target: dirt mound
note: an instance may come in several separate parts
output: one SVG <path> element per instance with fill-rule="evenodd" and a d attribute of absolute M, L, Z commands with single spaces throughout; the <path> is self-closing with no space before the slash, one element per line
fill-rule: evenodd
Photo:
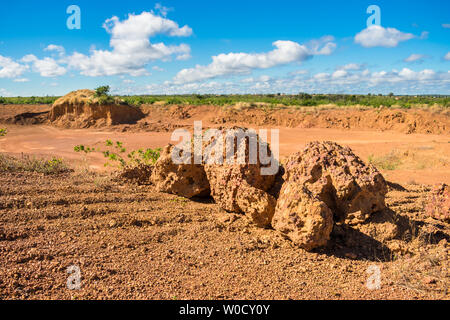
<path fill-rule="evenodd" d="M 5 123 L 20 125 L 29 125 L 42 124 L 48 121 L 49 110 L 44 112 L 27 112 L 18 114 L 12 117 L 10 117 L 4 120 Z"/>
<path fill-rule="evenodd" d="M 158 191 L 175 194 L 187 198 L 191 198 L 195 196 L 204 196 L 209 195 L 210 188 L 203 165 L 199 164 L 194 164 L 192 157 L 190 164 L 177 164 L 172 161 L 172 153 L 175 147 L 175 146 L 169 144 L 163 150 L 160 157 L 156 163 L 153 169 L 151 180 Z"/>
<path fill-rule="evenodd" d="M 333 142 L 310 142 L 304 150 L 290 156 L 285 165 L 284 183 L 281 189 L 273 222 L 274 228 L 291 238 L 294 242 L 308 250 L 324 245 L 328 239 L 332 230 L 333 222 L 361 223 L 368 219 L 372 213 L 385 209 L 385 196 L 387 192 L 387 185 L 383 177 L 374 166 L 364 164 L 349 148 L 345 148 Z"/>
<path fill-rule="evenodd" d="M 259 135 L 244 128 L 235 127 L 218 130 L 204 146 L 207 157 L 205 161 L 205 169 L 211 188 L 211 195 L 217 204 L 225 210 L 230 212 L 245 213 L 257 226 L 266 227 L 270 225 L 275 209 L 276 199 L 266 192 L 273 186 L 278 169 L 271 174 L 265 174 L 263 169 L 267 166 L 262 164 L 261 157 L 261 148 L 266 148 L 265 153 L 268 157 L 273 157 L 268 144 L 262 144 Z M 252 152 L 254 159 L 249 152 L 253 147 Z M 210 160 L 214 160 L 211 165 Z M 229 151 L 232 146 L 232 152 Z"/>
<path fill-rule="evenodd" d="M 391 130 L 404 133 L 421 133 L 444 134 L 449 132 L 450 128 L 450 118 L 447 111 L 440 113 L 424 110 L 378 109 L 373 108 L 361 110 L 349 107 L 323 109 L 319 107 L 311 107 L 289 108 L 279 109 L 271 109 L 251 108 L 244 111 L 228 108 L 219 109 L 217 113 L 211 118 L 211 122 L 216 124 L 233 123 L 245 123 L 260 126 L 276 126 L 310 128 L 332 128 L 360 130 L 372 129 L 381 130 Z"/>
<path fill-rule="evenodd" d="M 134 123 L 145 116 L 138 108 L 129 105 L 117 99 L 105 103 L 100 99 L 95 96 L 95 91 L 85 89 L 72 92 L 61 98 L 55 101 L 49 114 L 49 120 L 55 125 L 67 128 L 77 128 L 98 127 L 122 124 L 127 124 Z"/>
<path fill-rule="evenodd" d="M 447 184 L 442 184 L 435 187 L 430 193 L 427 200 L 427 204 L 425 209 L 427 215 L 436 219 L 445 221 L 450 222 L 450 188 Z"/>
<path fill-rule="evenodd" d="M 142 185 L 151 184 L 150 178 L 153 170 L 153 165 L 144 164 L 140 164 L 135 166 L 129 166 L 125 168 L 120 172 L 116 178 L 117 181 L 126 180 L 130 182 Z"/>

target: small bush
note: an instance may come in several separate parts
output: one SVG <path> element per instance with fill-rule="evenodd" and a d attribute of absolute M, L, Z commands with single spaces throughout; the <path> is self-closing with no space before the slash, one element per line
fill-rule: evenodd
<path fill-rule="evenodd" d="M 7 133 L 7 129 L 5 128 L 0 128 L 0 137 L 3 136 L 5 136 Z"/>
<path fill-rule="evenodd" d="M 161 148 L 153 149 L 141 149 L 132 151 L 125 156 L 123 155 L 126 153 L 126 149 L 120 141 L 113 142 L 112 140 L 106 140 L 105 145 L 106 149 L 102 150 L 98 148 L 94 148 L 82 145 L 78 145 L 74 147 L 74 151 L 79 153 L 83 152 L 86 154 L 94 152 L 100 152 L 108 161 L 103 165 L 107 166 L 117 164 L 119 168 L 133 167 L 141 165 L 153 165 L 158 160 L 160 156 Z"/>
<path fill-rule="evenodd" d="M 97 88 L 95 88 L 96 96 L 97 97 L 107 96 L 109 95 L 110 87 L 108 86 L 101 86 Z"/>

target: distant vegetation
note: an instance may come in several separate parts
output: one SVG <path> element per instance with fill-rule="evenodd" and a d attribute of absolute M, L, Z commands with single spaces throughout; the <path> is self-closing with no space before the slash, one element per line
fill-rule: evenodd
<path fill-rule="evenodd" d="M 239 102 L 251 103 L 264 103 L 274 107 L 278 105 L 285 106 L 314 106 L 332 104 L 339 106 L 349 106 L 358 105 L 374 107 L 386 106 L 384 107 L 398 106 L 405 108 L 410 108 L 416 106 L 426 105 L 430 106 L 435 104 L 446 108 L 450 107 L 450 96 L 427 95 L 417 96 L 396 96 L 392 94 L 386 95 L 371 95 L 319 94 L 313 94 L 302 93 L 294 95 L 271 94 L 263 95 L 202 95 L 198 94 L 186 95 L 150 95 L 128 96 L 116 96 L 129 104 L 137 106 L 144 104 L 150 105 L 156 102 L 172 105 L 216 105 L 220 106 L 233 105 Z M 0 104 L 51 104 L 59 97 L 0 97 Z M 109 90 L 109 86 L 103 86 L 96 89 L 96 95 L 104 99 L 110 99 Z"/>

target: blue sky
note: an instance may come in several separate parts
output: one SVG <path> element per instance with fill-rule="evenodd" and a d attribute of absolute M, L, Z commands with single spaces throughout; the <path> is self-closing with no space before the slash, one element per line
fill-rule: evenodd
<path fill-rule="evenodd" d="M 0 3 L 0 96 L 61 95 L 73 90 L 108 84 L 118 94 L 229 93 L 293 93 L 304 92 L 343 93 L 450 94 L 450 2 L 437 0 L 419 1 L 253 1 L 156 1 L 25 1 Z M 71 15 L 66 12 L 69 5 L 77 5 L 80 9 L 81 29 L 68 29 L 67 20 Z M 367 26 L 367 19 L 372 15 L 365 12 L 370 5 L 378 5 L 381 13 L 381 25 Z"/>

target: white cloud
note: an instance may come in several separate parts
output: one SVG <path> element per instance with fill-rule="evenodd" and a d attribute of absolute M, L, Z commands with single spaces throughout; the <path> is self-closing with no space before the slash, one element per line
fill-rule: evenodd
<path fill-rule="evenodd" d="M 135 83 L 135 81 L 130 79 L 125 79 L 124 78 L 123 83 L 127 84 L 131 84 Z"/>
<path fill-rule="evenodd" d="M 169 8 L 164 6 L 160 3 L 156 3 L 155 8 L 156 11 L 160 13 L 163 17 L 166 17 L 168 13 L 168 12 L 173 11 L 173 8 Z"/>
<path fill-rule="evenodd" d="M 450 61 L 450 52 L 448 52 L 444 57 L 445 60 Z"/>
<path fill-rule="evenodd" d="M 187 53 L 179 55 L 176 57 L 176 60 L 184 61 L 185 60 L 189 60 L 191 58 L 191 54 L 190 53 Z"/>
<path fill-rule="evenodd" d="M 445 28 L 450 28 L 450 24 L 442 24 L 442 27 Z"/>
<path fill-rule="evenodd" d="M 404 33 L 394 28 L 385 28 L 381 26 L 376 25 L 372 25 L 358 33 L 354 38 L 355 43 L 359 44 L 364 47 L 368 48 L 375 47 L 396 47 L 400 42 L 409 40 L 415 37 L 412 33 Z"/>
<path fill-rule="evenodd" d="M 163 72 L 164 70 L 164 69 L 158 66 L 153 66 L 152 69 L 156 71 Z"/>
<path fill-rule="evenodd" d="M 93 76 L 105 76 L 125 74 L 133 76 L 139 76 L 147 74 L 145 67 L 149 62 L 156 60 L 167 60 L 174 54 L 177 58 L 184 59 L 190 57 L 190 48 L 187 44 L 173 45 L 166 45 L 161 42 L 152 44 L 148 39 L 159 34 L 164 34 L 170 36 L 190 36 L 193 30 L 187 25 L 180 28 L 178 24 L 171 20 L 158 16 L 151 12 L 144 12 L 139 15 L 130 14 L 126 20 L 120 21 L 118 17 L 113 17 L 105 21 L 104 27 L 111 36 L 110 44 L 112 51 L 93 49 L 89 56 L 76 52 L 68 58 L 68 63 L 70 67 L 80 70 L 82 75 Z"/>
<path fill-rule="evenodd" d="M 355 63 L 351 63 L 343 66 L 341 66 L 336 69 L 341 70 L 360 70 L 363 66 L 363 65 Z"/>
<path fill-rule="evenodd" d="M 31 81 L 27 78 L 19 78 L 12 80 L 15 82 L 22 83 Z"/>
<path fill-rule="evenodd" d="M 335 71 L 332 75 L 333 78 L 342 78 L 348 75 L 348 72 L 344 70 L 339 70 Z"/>
<path fill-rule="evenodd" d="M 286 41 L 278 40 L 273 43 L 274 50 L 264 53 L 235 53 L 221 54 L 212 57 L 212 63 L 206 66 L 198 65 L 194 68 L 186 69 L 181 70 L 175 77 L 174 81 L 178 83 L 193 82 L 227 75 L 246 74 L 255 69 L 265 69 L 294 62 L 301 62 L 315 55 L 324 54 L 329 54 L 334 48 L 336 44 L 330 45 L 328 41 L 332 40 L 332 37 L 326 37 L 311 43 L 311 48 L 292 41 Z"/>
<path fill-rule="evenodd" d="M 0 88 L 0 96 L 5 97 L 9 97 L 13 96 L 10 92 L 3 88 Z"/>
<path fill-rule="evenodd" d="M 65 50 L 63 46 L 61 46 L 57 45 L 51 44 L 44 48 L 44 51 L 56 51 L 60 56 L 64 56 L 65 52 Z"/>
<path fill-rule="evenodd" d="M 410 56 L 404 59 L 404 62 L 414 62 L 423 61 L 424 58 L 426 58 L 426 56 L 421 54 L 411 54 Z"/>
<path fill-rule="evenodd" d="M 38 59 L 35 55 L 30 54 L 22 57 L 22 62 L 31 63 L 33 71 L 38 72 L 43 77 L 55 77 L 64 75 L 67 71 L 65 67 L 60 66 L 53 58 L 46 57 L 42 59 Z"/>
<path fill-rule="evenodd" d="M 372 72 L 367 69 L 356 71 L 348 71 L 335 74 L 325 73 L 298 76 L 290 72 L 284 77 L 250 77 L 228 81 L 212 80 L 184 83 L 176 83 L 172 81 L 150 84 L 144 87 L 137 87 L 132 89 L 132 93 L 147 94 L 190 94 L 194 93 L 211 94 L 224 94 L 273 93 L 277 92 L 294 94 L 299 92 L 318 93 L 343 93 L 358 94 L 395 92 L 397 94 L 450 94 L 450 71 L 441 72 L 425 69 L 417 72 L 404 67 L 404 69 L 387 71 L 381 70 Z M 125 87 L 121 89 L 126 94 L 130 89 Z"/>
<path fill-rule="evenodd" d="M 420 36 L 419 39 L 424 40 L 428 39 L 429 33 L 428 31 L 423 31 Z"/>
<path fill-rule="evenodd" d="M 14 78 L 18 77 L 24 73 L 28 68 L 27 66 L 23 65 L 20 64 L 14 61 L 10 58 L 6 57 L 0 55 L 0 78 Z"/>
<path fill-rule="evenodd" d="M 307 47 L 308 47 L 311 54 L 312 55 L 329 55 L 335 50 L 337 46 L 333 41 L 335 40 L 333 36 L 329 35 L 325 36 L 321 38 L 316 40 L 312 40 L 307 43 Z"/>

